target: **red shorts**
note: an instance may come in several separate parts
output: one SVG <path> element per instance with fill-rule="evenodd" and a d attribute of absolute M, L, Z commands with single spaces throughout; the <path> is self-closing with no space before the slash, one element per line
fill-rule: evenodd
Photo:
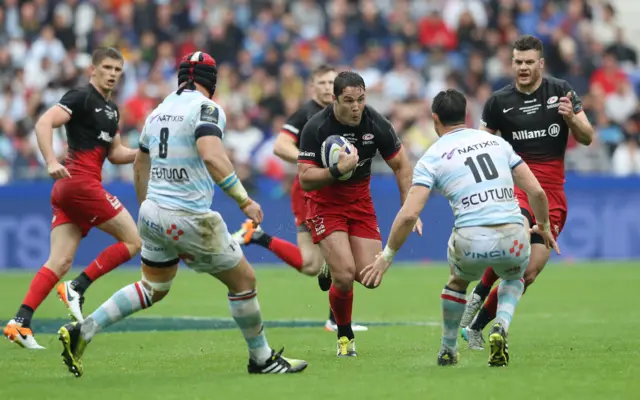
<path fill-rule="evenodd" d="M 549 204 L 549 209 L 551 228 L 553 234 L 556 240 L 563 228 L 567 217 L 567 203 L 564 191 L 561 187 L 560 189 L 545 189 Z M 528 200 L 526 193 L 520 189 L 516 187 L 514 193 L 521 209 L 528 211 L 530 222 L 534 224 L 536 223 L 534 214 Z"/>
<path fill-rule="evenodd" d="M 60 225 L 71 223 L 77 226 L 81 229 L 83 237 L 87 235 L 91 228 L 110 220 L 119 214 L 124 208 L 117 198 L 107 192 L 99 181 L 93 180 L 82 180 L 70 178 L 55 181 L 51 195 L 51 201 L 53 212 L 52 229 Z"/>
<path fill-rule="evenodd" d="M 342 231 L 347 232 L 349 236 L 378 240 L 381 241 L 381 237 L 371 196 L 367 196 L 356 202 L 344 204 L 334 204 L 323 202 L 317 202 L 310 198 L 307 198 L 307 223 L 315 245 L 335 231 Z"/>
<path fill-rule="evenodd" d="M 297 228 L 301 225 L 306 224 L 306 204 L 305 191 L 301 187 L 297 174 L 291 186 L 291 205 L 292 209 L 295 219 L 295 224 Z"/>

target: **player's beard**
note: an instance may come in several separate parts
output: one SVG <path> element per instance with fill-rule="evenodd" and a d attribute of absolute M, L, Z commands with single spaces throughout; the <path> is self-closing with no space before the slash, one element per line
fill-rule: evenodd
<path fill-rule="evenodd" d="M 536 86 L 540 79 L 541 73 L 539 70 L 534 69 L 530 71 L 525 77 L 522 77 L 520 71 L 516 77 L 516 81 L 519 89 L 524 92 L 530 93 Z"/>

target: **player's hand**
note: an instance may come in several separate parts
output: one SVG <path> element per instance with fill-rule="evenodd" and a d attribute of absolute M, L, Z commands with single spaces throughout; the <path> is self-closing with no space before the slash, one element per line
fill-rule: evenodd
<path fill-rule="evenodd" d="M 248 204 L 242 208 L 243 213 L 250 219 L 253 221 L 254 227 L 256 227 L 262 223 L 263 219 L 263 212 L 261 208 L 260 204 L 252 200 L 250 200 Z"/>
<path fill-rule="evenodd" d="M 558 255 L 561 254 L 560 249 L 552 234 L 550 230 L 545 230 L 541 227 L 539 225 L 535 225 L 530 229 L 530 233 L 535 233 L 541 236 L 547 249 L 553 249 Z"/>
<path fill-rule="evenodd" d="M 361 271 L 360 275 L 361 279 L 360 281 L 365 287 L 370 288 L 376 288 L 381 284 L 382 278 L 386 271 L 390 267 L 391 263 L 387 261 L 382 257 L 382 252 L 377 257 L 373 264 L 368 265 Z"/>
<path fill-rule="evenodd" d="M 558 113 L 563 116 L 563 117 L 567 122 L 573 119 L 575 115 L 573 108 L 573 105 L 571 100 L 572 96 L 572 92 L 568 92 L 566 96 L 560 98 L 559 101 L 560 103 L 558 109 Z"/>
<path fill-rule="evenodd" d="M 346 151 L 347 143 L 340 150 L 338 162 L 337 166 L 339 171 L 343 174 L 353 170 L 357 166 L 358 160 L 359 162 L 358 152 L 354 145 L 350 147 L 352 151 L 350 155 Z"/>
<path fill-rule="evenodd" d="M 49 176 L 56 180 L 66 178 L 71 178 L 71 176 L 67 169 L 57 161 L 54 161 L 47 166 L 47 168 Z"/>
<path fill-rule="evenodd" d="M 419 236 L 422 236 L 423 228 L 423 224 L 420 218 L 418 218 L 412 230 L 412 232 L 416 232 Z"/>

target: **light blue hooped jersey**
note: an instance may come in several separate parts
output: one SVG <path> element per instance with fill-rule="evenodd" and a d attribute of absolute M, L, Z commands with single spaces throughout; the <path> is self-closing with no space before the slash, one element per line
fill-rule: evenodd
<path fill-rule="evenodd" d="M 524 161 L 515 153 L 511 145 L 500 137 L 481 130 L 463 128 L 449 133 L 438 139 L 426 152 L 415 166 L 412 185 L 420 185 L 440 191 L 449 201 L 454 214 L 456 228 L 479 226 L 486 226 L 511 223 L 523 225 L 524 221 L 514 193 L 514 184 L 511 171 Z"/>
<path fill-rule="evenodd" d="M 226 115 L 220 106 L 197 91 L 185 90 L 179 95 L 174 92 L 168 96 L 164 100 L 147 118 L 140 137 L 140 149 L 149 153 L 151 160 L 151 167 L 147 198 L 157 203 L 160 207 L 173 210 L 181 210 L 196 213 L 204 213 L 211 209 L 214 191 L 214 182 L 199 154 L 196 144 L 196 129 L 203 124 L 213 124 L 223 133 L 226 125 Z"/>

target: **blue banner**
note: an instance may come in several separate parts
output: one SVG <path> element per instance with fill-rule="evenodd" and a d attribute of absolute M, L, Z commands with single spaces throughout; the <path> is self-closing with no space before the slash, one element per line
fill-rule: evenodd
<path fill-rule="evenodd" d="M 606 177 L 588 177 L 569 176 L 565 186 L 569 207 L 569 212 L 565 228 L 560 237 L 560 243 L 564 258 L 577 259 L 640 259 L 640 178 L 617 179 Z M 39 268 L 48 258 L 51 215 L 50 197 L 52 182 L 34 182 L 0 187 L 0 269 Z M 413 261 L 422 262 L 446 260 L 446 244 L 452 228 L 452 213 L 446 200 L 442 196 L 433 195 L 421 216 L 426 228 L 423 237 L 412 235 L 397 257 L 398 261 Z M 263 179 L 259 184 L 259 193 L 253 196 L 262 205 L 265 215 L 263 229 L 270 234 L 295 242 L 296 234 L 288 196 L 274 195 L 277 183 Z M 376 176 L 372 181 L 372 194 L 377 212 L 380 229 L 385 239 L 399 207 L 399 197 L 394 178 L 389 176 Z M 95 228 L 82 242 L 74 262 L 76 266 L 88 265 L 100 252 L 115 240 Z M 218 189 L 214 201 L 214 209 L 221 213 L 232 231 L 238 228 L 245 218 L 234 203 Z M 138 206 L 132 185 L 122 183 L 106 184 L 107 190 L 116 195 L 133 216 L 137 217 Z M 274 263 L 279 261 L 273 254 L 255 244 L 244 249 L 251 263 Z M 130 263 L 139 266 L 139 257 Z"/>

